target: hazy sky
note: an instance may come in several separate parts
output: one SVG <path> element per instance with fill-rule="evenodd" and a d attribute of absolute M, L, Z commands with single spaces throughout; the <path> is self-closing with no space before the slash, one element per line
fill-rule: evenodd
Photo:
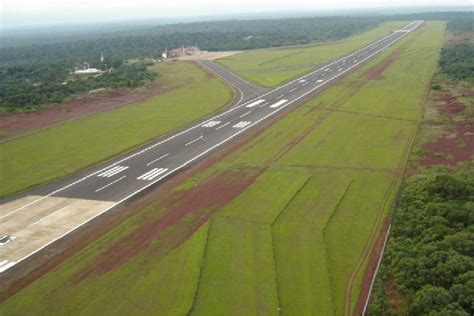
<path fill-rule="evenodd" d="M 221 14 L 225 13 L 234 14 L 238 13 L 261 12 L 269 10 L 279 11 L 290 10 L 318 10 L 348 8 L 364 8 L 368 7 L 424 5 L 471 5 L 471 0 L 340 0 L 211 0 L 0 0 L 1 19 L 0 23 L 5 27 L 24 25 L 87 22 L 119 20 L 124 19 L 175 17 Z"/>

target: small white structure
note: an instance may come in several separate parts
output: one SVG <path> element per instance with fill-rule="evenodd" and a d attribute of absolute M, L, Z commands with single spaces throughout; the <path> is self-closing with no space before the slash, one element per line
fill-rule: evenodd
<path fill-rule="evenodd" d="M 95 74 L 102 73 L 102 71 L 96 68 L 90 68 L 88 63 L 86 63 L 84 69 L 80 69 L 78 70 L 76 66 L 74 73 L 75 74 Z"/>

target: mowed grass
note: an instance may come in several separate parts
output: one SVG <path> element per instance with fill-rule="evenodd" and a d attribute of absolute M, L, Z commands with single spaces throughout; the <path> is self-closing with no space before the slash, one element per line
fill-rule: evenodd
<path fill-rule="evenodd" d="M 96 277 L 89 278 L 79 281 L 72 281 L 83 268 L 96 260 L 96 251 L 85 251 L 71 258 L 54 273 L 60 278 L 52 278 L 47 275 L 36 282 L 36 286 L 30 286 L 16 295 L 14 300 L 8 300 L 0 305 L 0 315 L 97 315 L 98 311 L 103 315 L 149 315 L 151 310 L 163 315 L 184 315 L 192 306 L 200 272 L 200 265 L 203 258 L 209 225 L 206 224 L 182 245 L 176 248 L 165 257 L 160 257 L 154 252 L 139 256 L 102 278 Z M 100 240 L 88 247 L 100 249 Z"/>
<path fill-rule="evenodd" d="M 395 48 L 388 50 L 341 82 L 290 113 L 231 155 L 185 182 L 180 188 L 183 193 L 218 172 L 251 170 L 262 172 L 254 183 L 236 198 L 218 211 L 211 220 L 205 246 L 190 239 L 182 245 L 190 251 L 203 254 L 200 260 L 190 260 L 187 269 L 200 269 L 198 280 L 181 278 L 183 260 L 168 255 L 169 264 L 162 266 L 157 263 L 163 261 L 155 254 L 160 246 L 160 240 L 153 240 L 154 247 L 147 248 L 115 270 L 84 280 L 83 285 L 72 282 L 75 266 L 72 259 L 33 283 L 0 305 L 0 312 L 6 306 L 7 315 L 26 306 L 41 305 L 42 314 L 54 314 L 62 304 L 69 307 L 79 303 L 78 314 L 88 303 L 87 310 L 99 310 L 109 302 L 116 302 L 113 291 L 106 290 L 95 298 L 88 299 L 92 293 L 131 282 L 132 286 L 117 295 L 123 298 L 126 293 L 131 303 L 121 305 L 129 313 L 159 313 L 161 308 L 170 315 L 196 314 L 215 315 L 281 314 L 286 315 L 343 315 L 353 308 L 359 292 L 360 280 L 366 265 L 365 249 L 374 243 L 373 232 L 378 230 L 398 184 L 397 168 L 402 167 L 411 143 L 410 133 L 414 130 L 414 121 L 423 105 L 423 95 L 437 61 L 437 55 L 442 43 L 444 23 L 430 22 L 422 29 L 412 34 L 397 46 L 415 38 L 379 79 L 367 81 L 366 71 L 386 58 Z M 186 297 L 169 304 L 182 304 L 183 308 L 160 305 L 134 306 L 143 294 L 156 281 L 156 286 L 183 288 Z M 374 95 L 386 85 L 397 85 L 405 89 L 415 89 L 404 97 L 398 90 L 383 89 L 376 103 L 360 97 Z M 90 245 L 74 257 L 76 261 L 89 252 L 97 253 Z M 195 288 L 192 305 L 185 313 L 191 294 Z M 407 67 L 410 59 L 423 65 Z M 94 260 L 87 261 L 81 266 L 94 266 Z M 143 273 L 156 266 L 155 274 Z M 158 275 L 171 275 L 164 282 Z M 364 102 L 372 102 L 369 108 Z M 117 229 L 116 235 L 124 235 Z"/>
<path fill-rule="evenodd" d="M 391 31 L 399 28 L 408 23 L 405 21 L 399 21 L 384 23 L 373 29 L 340 41 L 303 46 L 254 50 L 224 58 L 218 60 L 220 63 L 245 78 L 261 86 L 270 87 L 276 86 L 293 78 L 308 72 L 316 66 L 343 56 L 364 46 L 387 34 Z"/>
<path fill-rule="evenodd" d="M 207 73 L 192 63 L 186 62 L 177 62 L 173 63 L 163 63 L 155 68 L 162 75 L 158 80 L 169 85 L 176 85 L 176 88 L 143 102 L 59 125 L 0 144 L 0 171 L 1 177 L 0 196 L 9 195 L 33 186 L 71 173 L 130 149 L 188 124 L 225 106 L 232 99 L 232 90 L 219 79 L 208 77 Z"/>
<path fill-rule="evenodd" d="M 246 221 L 219 217 L 212 220 L 209 235 L 203 267 L 195 304 L 192 310 L 192 315 L 269 315 L 278 313 L 278 297 L 273 259 L 272 238 L 270 226 Z"/>

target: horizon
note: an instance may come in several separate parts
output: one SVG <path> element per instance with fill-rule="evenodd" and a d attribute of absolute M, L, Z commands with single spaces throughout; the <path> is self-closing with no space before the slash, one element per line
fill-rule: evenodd
<path fill-rule="evenodd" d="M 441 1 L 425 1 L 416 5 L 408 4 L 406 0 L 400 0 L 393 2 L 368 0 L 358 6 L 352 5 L 357 1 L 349 0 L 337 0 L 331 5 L 310 4 L 305 0 L 295 0 L 301 3 L 290 4 L 289 1 L 283 0 L 273 4 L 272 8 L 264 8 L 262 2 L 267 2 L 267 0 L 260 1 L 257 5 L 249 6 L 250 2 L 246 0 L 239 11 L 223 9 L 217 5 L 213 5 L 211 10 L 203 8 L 196 10 L 196 5 L 192 5 L 186 10 L 165 10 L 158 13 L 149 14 L 150 9 L 143 12 L 143 7 L 127 10 L 122 0 L 117 2 L 118 6 L 111 6 L 107 8 L 112 16 L 104 18 L 100 9 L 104 9 L 104 4 L 98 7 L 86 1 L 74 4 L 70 2 L 62 6 L 55 6 L 54 10 L 45 9 L 44 5 L 40 8 L 33 6 L 25 6 L 29 1 L 14 2 L 7 0 L 0 4 L 0 30 L 7 31 L 24 30 L 37 27 L 41 28 L 78 25 L 83 26 L 122 24 L 164 24 L 183 23 L 218 20 L 246 18 L 271 18 L 323 16 L 329 16 L 344 13 L 372 13 L 377 14 L 412 13 L 440 11 L 451 10 L 469 11 L 473 8 L 467 0 L 457 0 L 453 3 L 446 4 Z M 391 13 L 376 12 L 390 7 Z M 146 6 L 150 6 L 149 0 L 139 0 Z M 68 4 L 74 6 L 68 11 L 64 11 Z M 200 2 L 211 2 L 214 0 L 201 0 Z M 59 0 L 48 0 L 51 4 Z M 83 9 L 85 4 L 88 10 Z"/>

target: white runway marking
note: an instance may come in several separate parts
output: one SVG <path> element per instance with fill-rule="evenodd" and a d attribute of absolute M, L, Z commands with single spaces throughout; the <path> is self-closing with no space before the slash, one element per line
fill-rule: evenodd
<path fill-rule="evenodd" d="M 339 72 L 343 70 L 342 68 L 339 68 L 338 71 Z"/>
<path fill-rule="evenodd" d="M 215 129 L 216 131 L 221 129 L 222 128 L 230 124 L 232 122 L 228 122 L 226 123 L 222 125 L 221 125 Z"/>
<path fill-rule="evenodd" d="M 146 164 L 148 166 L 170 155 L 169 154 L 168 152 L 167 154 L 165 154 L 153 160 Z"/>
<path fill-rule="evenodd" d="M 307 80 L 302 79 L 298 81 L 301 83 L 303 83 Z"/>
<path fill-rule="evenodd" d="M 111 177 L 129 168 L 128 166 L 117 166 L 104 172 L 99 174 L 98 176 L 101 177 Z"/>
<path fill-rule="evenodd" d="M 320 79 L 316 81 L 318 82 L 316 83 L 319 83 L 324 82 L 322 81 L 324 80 Z"/>
<path fill-rule="evenodd" d="M 0 262 L 0 273 L 1 273 L 16 264 L 17 263 L 13 261 L 9 262 L 7 260 L 3 260 L 5 261 Z"/>
<path fill-rule="evenodd" d="M 297 90 L 299 88 L 297 87 L 290 89 L 289 92 L 293 92 Z"/>
<path fill-rule="evenodd" d="M 265 106 L 269 103 L 266 102 L 262 104 L 258 107 L 261 108 Z"/>
<path fill-rule="evenodd" d="M 126 177 L 125 175 L 104 186 L 99 188 L 100 189 L 95 190 L 96 193 L 102 191 L 104 189 L 105 189 L 110 186 L 124 179 Z"/>
<path fill-rule="evenodd" d="M 283 97 L 285 95 L 283 94 L 280 95 L 275 98 L 278 99 L 279 99 Z"/>
<path fill-rule="evenodd" d="M 69 206 L 64 206 L 66 207 L 63 207 L 44 217 L 32 223 L 27 226 L 28 227 L 32 226 L 41 222 L 47 218 L 67 208 Z"/>
<path fill-rule="evenodd" d="M 233 128 L 243 128 L 251 123 L 250 121 L 242 121 L 238 123 L 233 126 Z"/>
<path fill-rule="evenodd" d="M 166 168 L 155 168 L 151 170 L 137 178 L 139 180 L 152 180 L 156 177 L 165 172 L 169 169 Z"/>
<path fill-rule="evenodd" d="M 208 122 L 202 125 L 202 127 L 214 127 L 214 126 L 219 124 L 222 122 L 220 121 L 211 121 L 209 122 Z"/>
<path fill-rule="evenodd" d="M 276 108 L 285 103 L 286 102 L 288 101 L 284 99 L 285 100 L 281 100 L 277 102 L 270 106 L 270 108 Z"/>
<path fill-rule="evenodd" d="M 306 82 L 301 85 L 304 86 L 305 86 L 309 83 L 307 82 Z"/>
<path fill-rule="evenodd" d="M 253 111 L 249 111 L 247 112 L 246 112 L 243 114 L 238 117 L 241 118 L 242 118 L 246 116 L 252 112 Z"/>
<path fill-rule="evenodd" d="M 200 140 L 201 139 L 203 139 L 203 135 L 202 135 L 198 137 L 197 138 L 190 141 L 186 143 L 185 142 L 185 146 L 191 145 L 193 143 Z"/>
<path fill-rule="evenodd" d="M 259 99 L 261 100 L 258 100 L 247 105 L 245 106 L 248 108 L 250 108 L 260 104 L 263 102 L 265 102 L 265 100 L 263 99 Z"/>

